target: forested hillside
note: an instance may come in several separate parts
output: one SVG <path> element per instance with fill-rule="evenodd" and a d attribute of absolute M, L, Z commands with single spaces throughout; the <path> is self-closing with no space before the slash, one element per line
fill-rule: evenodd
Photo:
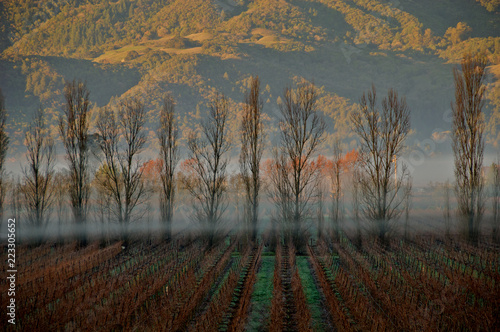
<path fill-rule="evenodd" d="M 86 80 L 94 107 L 112 105 L 125 95 L 140 95 L 147 106 L 149 135 L 153 137 L 158 121 L 158 111 L 164 94 L 170 91 L 176 100 L 179 120 L 184 137 L 193 126 L 193 120 L 205 116 L 207 100 L 218 90 L 229 96 L 232 113 L 230 126 L 233 132 L 238 130 L 239 105 L 252 75 L 259 75 L 262 81 L 265 104 L 264 111 L 269 117 L 271 140 L 282 89 L 300 80 L 314 81 L 320 89 L 319 105 L 329 122 L 327 146 L 340 134 L 346 147 L 354 146 L 348 123 L 349 115 L 363 92 L 373 84 L 383 93 L 392 86 L 406 97 L 412 112 L 412 125 L 415 137 L 421 140 L 450 129 L 451 123 L 447 115 L 454 92 L 452 69 L 465 52 L 485 52 L 490 62 L 487 94 L 486 117 L 489 147 L 498 146 L 500 138 L 500 19 L 497 0 L 421 0 L 417 1 L 379 0 L 125 0 L 113 1 L 91 0 L 5 0 L 0 3 L 0 86 L 6 99 L 12 154 L 21 151 L 24 128 L 39 105 L 47 109 L 54 134 L 62 105 L 62 90 L 65 80 L 79 79 Z"/>

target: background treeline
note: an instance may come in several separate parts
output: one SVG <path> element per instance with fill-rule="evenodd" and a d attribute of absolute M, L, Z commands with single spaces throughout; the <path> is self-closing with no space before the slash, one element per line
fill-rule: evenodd
<path fill-rule="evenodd" d="M 215 90 L 225 91 L 232 106 L 240 103 L 240 92 L 248 87 L 250 75 L 257 72 L 269 88 L 265 90 L 266 113 L 275 120 L 282 88 L 293 78 L 296 82 L 314 77 L 316 85 L 322 89 L 318 101 L 320 110 L 335 121 L 335 130 L 346 128 L 345 120 L 359 97 L 359 86 L 368 86 L 373 82 L 385 90 L 396 85 L 413 105 L 415 115 L 413 128 L 418 139 L 428 138 L 435 129 L 449 130 L 450 123 L 444 123 L 443 115 L 449 108 L 449 99 L 453 98 L 450 63 L 458 63 L 465 51 L 486 53 L 490 62 L 486 111 L 488 143 L 498 144 L 500 114 L 498 85 L 499 21 L 494 2 L 489 3 L 488 11 L 479 2 L 425 1 L 406 3 L 382 0 L 254 1 L 165 1 L 151 0 L 129 1 L 3 1 L 0 5 L 1 89 L 10 97 L 6 100 L 10 115 L 7 122 L 12 141 L 11 152 L 22 146 L 22 133 L 41 102 L 49 117 L 57 119 L 63 102 L 63 80 L 69 81 L 77 77 L 89 83 L 93 105 L 113 105 L 115 97 L 148 93 L 147 108 L 159 108 L 166 89 L 178 100 L 178 113 L 182 127 L 190 127 L 189 119 L 197 115 L 193 110 L 203 108 Z M 344 144 L 350 144 L 353 138 L 343 131 Z M 326 140 L 332 148 L 333 136 Z M 428 123 L 437 124 L 430 129 Z"/>
<path fill-rule="evenodd" d="M 16 53 L 26 54 L 61 55 L 76 57 L 94 58 L 113 47 L 122 47 L 129 44 L 161 39 L 170 35 L 185 36 L 202 32 L 220 35 L 211 42 L 207 39 L 203 44 L 208 52 L 214 52 L 210 45 L 215 43 L 219 48 L 225 46 L 231 52 L 238 53 L 237 44 L 250 38 L 254 43 L 266 36 L 251 31 L 256 28 L 269 30 L 269 41 L 260 41 L 276 49 L 285 51 L 312 50 L 321 40 L 340 41 L 357 44 L 373 44 L 381 50 L 404 51 L 410 49 L 421 52 L 435 53 L 448 59 L 458 60 L 459 52 L 445 52 L 450 48 L 470 38 L 470 24 L 479 25 L 479 16 L 469 18 L 471 23 L 460 22 L 441 31 L 442 27 L 425 27 L 413 13 L 417 8 L 406 11 L 402 4 L 376 0 L 357 0 L 352 2 L 323 0 L 316 3 L 284 2 L 271 0 L 228 2 L 190 1 L 186 2 L 150 0 L 106 2 L 100 1 L 53 1 L 43 2 L 28 0 L 23 1 L 8 1 L 3 5 L 4 27 L 4 39 L 8 40 L 4 48 L 16 44 Z M 476 42 L 479 49 L 493 55 L 499 52 L 498 41 L 478 38 Z M 341 22 L 326 23 L 320 10 L 327 8 L 333 10 Z M 495 15 L 483 13 L 483 17 L 492 19 L 488 24 L 498 25 Z M 487 37 L 487 30 L 474 31 L 473 37 Z M 443 3 L 444 8 L 452 5 Z"/>

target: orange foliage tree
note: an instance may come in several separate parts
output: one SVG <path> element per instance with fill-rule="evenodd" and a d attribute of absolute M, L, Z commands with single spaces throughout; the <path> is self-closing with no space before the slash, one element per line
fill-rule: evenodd
<path fill-rule="evenodd" d="M 264 175 L 270 183 L 269 190 L 273 201 L 278 209 L 276 219 L 284 223 L 293 220 L 296 206 L 295 197 L 291 188 L 293 183 L 293 166 L 300 162 L 287 160 L 283 155 L 279 156 L 275 154 L 274 158 L 267 159 L 262 166 Z M 303 189 L 299 198 L 298 208 L 301 215 L 307 213 L 309 208 L 308 203 L 312 199 L 318 196 L 318 188 L 322 182 L 322 175 L 326 174 L 327 165 L 330 161 L 320 154 L 316 159 L 312 159 L 307 161 L 302 160 L 302 176 L 308 180 L 307 184 Z M 287 236 L 294 236 L 289 232 L 294 230 L 292 224 L 292 229 L 285 228 Z"/>
<path fill-rule="evenodd" d="M 140 168 L 140 172 L 142 172 L 143 181 L 146 186 L 150 188 L 156 192 L 159 188 L 158 181 L 159 176 L 159 172 L 164 162 L 160 159 L 152 159 L 143 163 Z"/>
<path fill-rule="evenodd" d="M 319 155 L 317 159 L 313 162 L 316 168 L 317 167 L 320 174 L 319 180 L 317 185 L 318 205 L 318 236 L 321 237 L 322 235 L 324 219 L 324 202 L 326 198 L 326 193 L 332 200 L 331 212 L 330 214 L 334 224 L 334 229 L 338 230 L 338 224 L 340 217 L 340 200 L 342 195 L 341 184 L 341 179 L 352 175 L 359 159 L 359 153 L 354 149 L 343 155 L 339 147 L 334 150 L 334 155 L 332 159 L 329 159 L 322 155 Z M 326 177 L 329 181 L 323 181 Z"/>

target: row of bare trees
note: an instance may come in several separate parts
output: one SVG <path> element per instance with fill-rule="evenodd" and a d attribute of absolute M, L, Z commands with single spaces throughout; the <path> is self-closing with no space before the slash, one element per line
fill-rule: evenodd
<path fill-rule="evenodd" d="M 55 177 L 54 169 L 56 158 L 55 143 L 49 132 L 44 111 L 41 106 L 36 112 L 25 134 L 24 143 L 26 147 L 26 161 L 22 169 L 22 183 L 19 179 L 13 189 L 12 200 L 14 216 L 18 218 L 24 204 L 26 222 L 42 230 L 47 224 L 52 208 L 55 202 L 59 208 L 64 200 L 62 198 L 63 193 L 56 184 L 63 180 L 59 177 Z M 74 217 L 77 225 L 81 226 L 85 225 L 88 201 L 90 193 L 90 177 L 88 165 L 88 137 L 89 105 L 88 92 L 83 83 L 74 81 L 65 85 L 65 95 L 66 101 L 64 113 L 60 118 L 59 125 L 60 135 L 66 151 L 66 157 L 70 172 L 68 189 Z M 5 111 L 3 105 L 3 97 L 1 97 L 0 114 L 1 118 L 0 129 L 0 169 L 3 178 L 3 166 L 7 150 L 8 138 L 5 131 Z M 0 191 L 6 191 L 3 181 L 0 185 Z M 80 239 L 85 245 L 85 237 Z"/>
<path fill-rule="evenodd" d="M 21 201 L 24 206 L 28 223 L 43 229 L 46 225 L 51 210 L 55 205 L 60 222 L 63 214 L 66 193 L 71 204 L 73 217 L 81 245 L 86 245 L 87 226 L 92 175 L 90 162 L 91 154 L 101 163 L 95 176 L 98 192 L 103 194 L 103 209 L 118 222 L 122 229 L 122 239 L 127 243 L 127 226 L 135 216 L 136 208 L 148 198 L 142 175 L 141 162 L 139 156 L 146 142 L 144 129 L 145 115 L 143 104 L 136 98 L 127 98 L 120 103 L 117 112 L 105 107 L 98 115 L 95 135 L 89 134 L 90 109 L 89 92 L 84 83 L 74 81 L 66 84 L 64 92 L 66 101 L 63 114 L 59 120 L 59 133 L 64 146 L 68 170 L 67 176 L 55 176 L 54 168 L 56 155 L 54 140 L 49 133 L 47 126 L 43 108 L 39 108 L 26 132 L 24 142 L 27 149 L 26 162 L 23 168 L 23 182 L 15 186 L 14 202 L 16 214 L 21 210 Z M 173 172 L 177 159 L 177 134 L 173 119 L 173 101 L 167 98 L 161 114 L 161 123 L 158 133 L 161 149 L 160 157 L 164 162 L 160 171 L 163 187 L 162 204 L 163 218 L 171 221 L 173 202 Z M 1 97 L 0 120 L 0 171 L 3 170 L 8 141 L 5 131 L 5 111 Z M 98 149 L 91 152 L 91 144 L 96 144 Z M 0 183 L 1 191 L 6 187 Z"/>
<path fill-rule="evenodd" d="M 391 88 L 378 108 L 375 87 L 361 97 L 359 109 L 351 115 L 352 130 L 358 135 L 361 156 L 355 175 L 354 193 L 361 196 L 353 198 L 356 218 L 358 205 L 366 219 L 374 221 L 377 226 L 379 241 L 386 243 L 386 235 L 390 228 L 390 221 L 397 219 L 404 213 L 405 219 L 405 235 L 408 234 L 408 222 L 411 203 L 411 177 L 405 165 L 401 164 L 398 171 L 397 161 L 402 155 L 406 138 L 410 130 L 410 111 L 404 98 L 398 98 L 397 92 Z M 479 228 L 484 212 L 484 177 L 482 173 L 484 153 L 484 117 L 483 113 L 487 59 L 483 54 L 472 55 L 466 53 L 461 63 L 461 70 L 454 68 L 455 94 L 455 101 L 452 105 L 453 113 L 453 149 L 455 157 L 455 192 L 458 203 L 458 216 L 465 223 L 467 237 L 471 243 L 477 244 L 479 236 Z M 314 108 L 314 94 L 300 86 L 295 99 L 289 90 L 285 90 L 285 101 L 281 108 L 282 120 L 280 128 L 282 132 L 282 139 L 279 153 L 275 153 L 276 172 L 273 178 L 274 186 L 277 191 L 276 201 L 284 219 L 293 220 L 295 236 L 299 230 L 301 212 L 306 210 L 308 198 L 313 196 L 312 191 L 308 191 L 309 180 L 313 173 L 306 170 L 308 154 L 314 152 L 315 143 L 320 141 L 323 124 L 313 116 L 308 124 L 308 111 Z M 498 165 L 494 164 L 493 195 L 493 228 L 495 238 L 498 232 L 498 181 L 499 175 Z M 341 184 L 338 171 L 332 176 L 334 192 L 333 191 L 332 220 L 338 222 Z M 334 172 L 340 168 L 336 164 L 339 152 L 337 147 L 334 152 Z M 445 218 L 450 219 L 449 213 Z M 289 181 L 290 174 L 293 181 Z"/>
<path fill-rule="evenodd" d="M 66 188 L 71 204 L 74 222 L 86 235 L 92 177 L 103 200 L 102 210 L 121 224 L 123 241 L 128 242 L 128 225 L 144 213 L 137 208 L 151 197 L 143 179 L 143 170 L 140 155 L 146 144 L 144 105 L 139 98 L 126 98 L 113 108 L 106 107 L 98 113 L 95 134 L 89 134 L 90 105 L 89 92 L 84 83 L 73 81 L 65 85 L 65 109 L 59 121 L 59 132 L 66 154 L 69 182 Z M 326 130 L 326 123 L 316 108 L 317 92 L 314 84 L 305 82 L 285 89 L 280 107 L 279 128 L 279 144 L 273 148 L 271 161 L 266 170 L 269 178 L 268 193 L 276 207 L 275 221 L 300 251 L 306 239 L 304 225 L 317 214 L 319 237 L 323 236 L 324 202 L 327 191 L 331 190 L 330 218 L 333 224 L 334 237 L 339 238 L 342 190 L 342 151 L 340 141 L 335 144 L 332 161 L 316 158 Z M 365 218 L 375 225 L 380 242 L 385 243 L 393 221 L 404 215 L 406 237 L 411 203 L 411 177 L 401 158 L 410 129 L 410 110 L 404 97 L 400 98 L 392 88 L 379 104 L 376 91 L 373 85 L 371 90 L 361 97 L 358 109 L 351 114 L 352 129 L 358 136 L 359 156 L 352 168 L 353 217 L 357 226 L 357 242 L 361 242 L 360 221 Z M 468 55 L 463 58 L 461 71 L 454 69 L 456 98 L 453 108 L 454 115 L 453 148 L 455 156 L 456 193 L 459 205 L 459 213 L 467 223 L 470 242 L 477 243 L 479 226 L 484 207 L 483 179 L 481 173 L 484 145 L 484 126 L 482 115 L 486 59 Z M 185 161 L 181 183 L 193 199 L 194 218 L 206 232 L 209 246 L 217 242 L 217 231 L 228 205 L 227 197 L 229 153 L 233 140 L 228 131 L 229 102 L 223 94 L 216 93 L 209 104 L 208 116 L 202 121 L 200 130 L 191 132 L 188 138 L 188 157 Z M 54 203 L 61 211 L 64 190 L 54 190 L 56 179 L 54 175 L 55 147 L 46 127 L 43 109 L 39 109 L 26 133 L 27 161 L 23 171 L 23 196 L 31 223 L 38 226 L 46 225 L 47 213 Z M 259 203 L 263 186 L 261 170 L 266 138 L 259 77 L 253 77 L 245 95 L 241 116 L 240 138 L 241 146 L 239 161 L 241 179 L 245 194 L 245 218 L 253 241 L 257 240 L 259 217 Z M 167 96 L 160 111 L 160 123 L 158 128 L 160 201 L 161 220 L 165 226 L 164 239 L 171 240 L 176 191 L 176 169 L 179 162 L 179 132 L 175 117 L 175 102 L 171 96 Z M 5 130 L 5 111 L 0 93 L 0 211 L 3 191 L 3 168 L 8 142 Z M 324 162 L 330 162 L 330 188 L 325 187 Z M 90 160 L 93 156 L 100 162 L 95 176 L 90 169 Z M 494 199 L 494 213 L 498 220 L 498 199 Z M 87 239 L 82 235 L 82 245 Z"/>

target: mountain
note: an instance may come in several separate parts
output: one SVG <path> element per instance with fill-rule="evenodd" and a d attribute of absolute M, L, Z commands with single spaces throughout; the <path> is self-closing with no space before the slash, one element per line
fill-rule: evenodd
<path fill-rule="evenodd" d="M 277 132 L 278 104 L 284 88 L 302 80 L 313 81 L 320 89 L 318 105 L 330 124 L 325 149 L 339 135 L 348 149 L 356 145 L 348 123 L 349 114 L 364 91 L 375 85 L 381 98 L 391 86 L 405 96 L 412 111 L 413 134 L 408 144 L 424 149 L 427 141 L 442 134 L 451 128 L 449 112 L 454 93 L 452 69 L 458 64 L 464 52 L 485 52 L 490 60 L 486 112 L 489 148 L 497 148 L 500 141 L 500 18 L 498 0 L 256 0 L 123 0 L 113 1 L 91 0 L 4 0 L 0 5 L 0 86 L 6 99 L 13 152 L 22 151 L 23 132 L 35 109 L 41 104 L 47 109 L 54 134 L 63 102 L 62 91 L 65 80 L 85 79 L 95 107 L 112 106 L 123 96 L 140 95 L 148 110 L 149 152 L 153 154 L 158 112 L 164 93 L 169 92 L 176 98 L 179 123 L 185 135 L 205 115 L 207 99 L 218 89 L 229 97 L 232 109 L 231 131 L 238 131 L 238 110 L 251 75 L 260 75 L 265 103 L 264 110 L 269 117 L 271 141 Z M 451 150 L 448 143 L 442 146 L 443 151 Z"/>

